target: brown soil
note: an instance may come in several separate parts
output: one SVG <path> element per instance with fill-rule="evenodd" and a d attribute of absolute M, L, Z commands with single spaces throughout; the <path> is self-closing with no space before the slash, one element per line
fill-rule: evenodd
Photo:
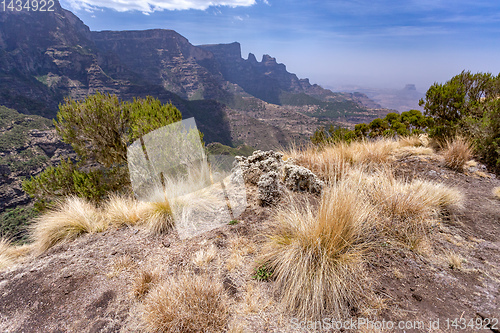
<path fill-rule="evenodd" d="M 252 279 L 257 254 L 267 225 L 272 222 L 273 209 L 258 206 L 252 193 L 249 206 L 236 225 L 223 227 L 181 242 L 174 234 L 153 237 L 144 231 L 133 227 L 109 230 L 100 234 L 85 235 L 70 243 L 56 246 L 39 257 L 32 258 L 0 274 L 0 332 L 143 332 L 141 300 L 133 298 L 132 281 L 139 270 L 158 270 L 163 277 L 175 274 L 181 270 L 190 270 L 198 274 L 207 274 L 221 280 L 232 300 L 230 330 L 237 332 L 275 332 L 292 332 L 291 318 L 281 312 L 273 293 L 273 282 L 260 282 Z M 428 249 L 418 253 L 387 243 L 382 244 L 367 267 L 372 285 L 377 296 L 371 313 L 366 309 L 353 312 L 353 319 L 370 316 L 371 320 L 412 321 L 424 321 L 426 326 L 418 330 L 405 329 L 406 332 L 429 332 L 429 321 L 440 320 L 440 329 L 432 332 L 475 332 L 475 328 L 447 327 L 446 319 L 455 319 L 500 318 L 500 200 L 494 198 L 491 191 L 500 184 L 500 179 L 484 177 L 490 175 L 458 173 L 444 168 L 437 157 L 422 158 L 408 157 L 395 162 L 397 176 L 411 179 L 417 177 L 444 183 L 459 189 L 466 195 L 466 208 L 460 212 L 450 212 L 432 229 Z M 216 246 L 217 256 L 205 266 L 197 266 L 192 260 L 196 251 Z M 446 253 L 457 253 L 463 260 L 459 269 L 450 267 Z M 493 327 L 482 331 L 496 331 Z"/>

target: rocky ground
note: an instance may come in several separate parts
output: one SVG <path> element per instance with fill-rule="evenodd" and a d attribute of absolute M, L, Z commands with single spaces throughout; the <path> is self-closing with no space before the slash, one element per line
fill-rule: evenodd
<path fill-rule="evenodd" d="M 187 240 L 181 240 L 173 233 L 154 237 L 140 228 L 132 227 L 109 229 L 105 232 L 85 235 L 69 243 L 55 246 L 38 257 L 32 256 L 25 261 L 0 273 L 0 332 L 143 332 L 143 303 L 133 295 L 134 281 L 141 270 L 156 270 L 164 277 L 172 276 L 181 270 L 189 270 L 197 274 L 206 274 L 221 281 L 230 299 L 230 322 L 227 332 L 283 332 L 306 331 L 298 329 L 294 319 L 281 311 L 273 292 L 273 281 L 258 281 L 252 277 L 255 273 L 256 261 L 266 230 L 273 224 L 274 208 L 259 206 L 257 188 L 249 188 L 249 205 L 237 224 L 224 226 Z M 440 182 L 459 189 L 466 197 L 464 210 L 446 216 L 431 230 L 429 247 L 422 251 L 416 252 L 385 242 L 369 262 L 366 284 L 372 287 L 376 295 L 370 307 L 351 314 L 353 319 L 367 318 L 396 322 L 403 321 L 422 326 L 416 329 L 395 329 L 396 332 L 473 332 L 478 330 L 469 324 L 481 317 L 484 332 L 500 332 L 500 302 L 500 200 L 493 196 L 492 189 L 500 185 L 500 180 L 479 168 L 473 167 L 462 173 L 446 169 L 438 155 L 401 157 L 393 162 L 396 175 L 405 179 L 420 178 Z M 214 253 L 199 262 L 199 253 Z M 379 330 L 358 327 L 355 331 L 371 332 Z M 452 260 L 454 254 L 459 260 Z"/>

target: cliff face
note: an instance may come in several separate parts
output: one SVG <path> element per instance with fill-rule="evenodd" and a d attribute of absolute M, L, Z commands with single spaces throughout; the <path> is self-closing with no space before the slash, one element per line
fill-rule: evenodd
<path fill-rule="evenodd" d="M 288 72 L 285 65 L 278 63 L 275 58 L 265 54 L 260 62 L 251 53 L 246 60 L 241 57 L 240 43 L 194 46 L 186 38 L 171 30 L 121 31 L 92 32 L 78 17 L 61 7 L 56 0 L 55 12 L 0 12 L 0 105 L 5 105 L 26 114 L 36 114 L 51 118 L 55 116 L 59 105 L 67 95 L 79 100 L 97 91 L 113 93 L 125 100 L 151 95 L 165 102 L 172 101 L 181 111 L 185 117 L 196 116 L 208 142 L 217 141 L 226 144 L 234 144 L 225 106 L 213 101 L 218 101 L 247 114 L 256 102 L 247 99 L 254 98 L 277 105 L 292 106 L 304 114 L 310 113 L 312 119 L 305 122 L 309 126 L 314 126 L 318 117 L 334 121 L 338 119 L 360 121 L 373 119 L 374 113 L 369 109 L 374 107 L 365 96 L 334 93 Z M 281 119 L 278 115 L 289 111 L 278 110 L 275 117 L 269 114 L 265 118 Z M 311 114 L 310 109 L 309 105 L 313 105 L 315 110 Z M 276 109 L 267 107 L 267 113 Z M 290 126 L 283 124 L 282 129 Z"/>
<path fill-rule="evenodd" d="M 222 78 L 216 71 L 213 54 L 190 44 L 188 40 L 174 31 L 156 29 L 158 30 L 134 31 L 114 31 L 92 32 L 92 38 L 96 45 L 103 54 L 115 54 L 121 63 L 136 74 L 142 76 L 148 83 L 162 86 L 167 90 L 173 92 L 186 99 L 217 99 L 223 96 L 224 92 L 220 85 Z M 122 68 L 114 68 L 115 62 L 104 66 L 111 73 L 119 73 Z M 213 68 L 213 74 L 206 68 Z"/>
<path fill-rule="evenodd" d="M 54 115 L 58 104 L 66 95 L 78 98 L 87 94 L 91 91 L 101 87 L 113 85 L 112 81 L 103 72 L 97 62 L 96 47 L 90 39 L 90 30 L 72 13 L 61 8 L 56 1 L 55 12 L 6 11 L 0 13 L 0 75 L 2 79 L 0 83 L 0 105 L 7 105 L 25 113 L 34 113 L 49 117 Z"/>
<path fill-rule="evenodd" d="M 300 81 L 296 75 L 288 72 L 285 65 L 277 63 L 275 58 L 268 55 L 264 55 L 261 62 L 257 61 L 254 55 L 250 53 L 247 61 L 241 57 L 241 46 L 237 42 L 229 44 L 201 45 L 200 48 L 209 51 L 213 54 L 215 59 L 220 66 L 220 70 L 225 80 L 238 85 L 250 94 L 269 103 L 277 104 L 281 104 L 280 95 L 282 91 L 291 92 L 304 92 Z"/>

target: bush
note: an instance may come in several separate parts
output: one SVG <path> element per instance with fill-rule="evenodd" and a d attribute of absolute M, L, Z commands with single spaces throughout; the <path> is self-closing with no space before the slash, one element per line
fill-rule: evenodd
<path fill-rule="evenodd" d="M 43 209 L 57 198 L 68 195 L 75 195 L 97 202 L 106 196 L 108 192 L 126 188 L 129 183 L 127 164 L 127 145 L 150 131 L 181 120 L 181 113 L 171 103 L 163 105 L 160 101 L 149 96 L 145 99 L 135 99 L 131 102 L 122 102 L 114 95 L 97 93 L 89 96 L 83 101 L 68 99 L 62 104 L 54 122 L 57 131 L 62 137 L 64 142 L 69 143 L 78 155 L 78 161 L 63 160 L 58 167 L 49 167 L 39 175 L 28 180 L 23 183 L 23 188 L 31 197 L 35 198 L 37 208 Z"/>
<path fill-rule="evenodd" d="M 186 273 L 176 277 L 170 277 L 160 285 L 148 293 L 144 300 L 144 312 L 143 317 L 148 331 L 155 332 L 182 332 L 186 333 L 195 332 L 219 332 L 224 331 L 227 327 L 229 316 L 229 301 L 224 291 L 222 284 L 207 276 L 198 276 Z"/>
<path fill-rule="evenodd" d="M 471 159 L 472 155 L 472 151 L 470 142 L 466 139 L 462 137 L 456 137 L 455 139 L 446 141 L 446 145 L 442 153 L 445 160 L 445 165 L 449 168 L 458 171 L 463 171 L 465 164 Z"/>
<path fill-rule="evenodd" d="M 279 224 L 269 237 L 260 261 L 266 263 L 266 272 L 272 272 L 272 276 L 276 281 L 276 287 L 280 294 L 282 303 L 286 309 L 303 318 L 310 318 L 315 320 L 323 315 L 332 314 L 339 318 L 348 314 L 350 306 L 359 305 L 360 289 L 360 280 L 362 276 L 361 262 L 371 230 L 367 221 L 370 214 L 370 208 L 363 200 L 355 182 L 342 181 L 324 190 L 318 212 L 307 202 L 294 202 L 278 210 L 276 218 Z"/>
<path fill-rule="evenodd" d="M 420 100 L 419 104 L 423 106 L 427 115 L 433 118 L 434 123 L 429 132 L 430 136 L 442 141 L 452 138 L 457 135 L 464 136 L 473 142 L 473 147 L 482 161 L 500 172 L 500 74 L 496 77 L 489 73 L 480 73 L 474 74 L 465 71 L 443 84 L 436 83 L 427 90 L 425 98 Z"/>
<path fill-rule="evenodd" d="M 432 117 L 425 116 L 418 110 L 410 110 L 401 114 L 395 113 L 388 113 L 385 118 L 377 118 L 368 124 L 363 123 L 355 125 L 354 130 L 350 130 L 347 128 L 331 125 L 327 132 L 323 126 L 316 131 L 311 138 L 311 142 L 317 145 L 341 142 L 349 143 L 353 141 L 360 140 L 367 138 L 393 137 L 397 135 L 402 136 L 407 136 L 421 134 L 425 132 L 433 123 Z"/>
<path fill-rule="evenodd" d="M 0 235 L 4 235 L 8 237 L 15 243 L 25 243 L 28 239 L 28 233 L 26 227 L 30 224 L 32 219 L 38 215 L 36 211 L 33 207 L 29 206 L 18 206 L 14 208 L 7 209 L 0 214 Z"/>

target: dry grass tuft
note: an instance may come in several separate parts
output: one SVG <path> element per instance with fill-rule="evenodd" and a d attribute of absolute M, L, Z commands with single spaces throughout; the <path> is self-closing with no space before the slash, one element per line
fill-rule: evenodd
<path fill-rule="evenodd" d="M 298 164 L 308 168 L 323 179 L 328 180 L 333 178 L 339 179 L 348 172 L 351 167 L 356 166 L 363 166 L 384 165 L 394 160 L 394 157 L 402 154 L 407 155 L 429 155 L 433 154 L 433 150 L 427 147 L 429 141 L 425 136 L 415 137 L 404 137 L 398 140 L 386 138 L 374 141 L 362 140 L 364 141 L 356 141 L 349 144 L 342 142 L 319 147 L 309 146 L 301 150 L 295 147 L 283 152 L 285 157 L 294 159 Z"/>
<path fill-rule="evenodd" d="M 195 253 L 192 260 L 194 264 L 200 267 L 203 267 L 207 265 L 215 259 L 217 255 L 217 251 L 216 246 L 212 244 L 207 250 L 203 249 L 200 250 Z"/>
<path fill-rule="evenodd" d="M 118 227 L 135 225 L 140 219 L 137 201 L 129 197 L 120 196 L 112 195 L 106 202 L 103 208 L 104 215 L 106 220 L 112 225 Z"/>
<path fill-rule="evenodd" d="M 2 237 L 1 239 L 0 237 L 0 270 L 10 266 L 14 264 L 16 260 L 16 256 L 14 255 L 12 251 L 13 247 L 8 239 Z"/>
<path fill-rule="evenodd" d="M 397 142 L 398 142 L 399 147 L 427 147 L 429 143 L 428 136 L 426 135 L 411 135 L 413 136 L 408 136 L 399 138 Z"/>
<path fill-rule="evenodd" d="M 229 316 L 229 301 L 221 283 L 209 276 L 199 276 L 185 273 L 178 276 L 169 278 L 148 293 L 143 302 L 144 307 L 143 316 L 147 330 L 153 332 L 181 332 L 185 333 L 196 332 L 217 332 L 224 331 L 227 327 Z"/>
<path fill-rule="evenodd" d="M 448 264 L 449 268 L 459 270 L 461 270 L 462 266 L 463 258 L 459 255 L 453 252 L 448 252 L 446 253 L 446 257 Z"/>
<path fill-rule="evenodd" d="M 134 267 L 136 264 L 131 256 L 127 255 L 123 255 L 115 259 L 112 264 L 110 272 L 106 274 L 108 278 L 112 278 L 117 276 L 123 271 L 127 271 Z"/>
<path fill-rule="evenodd" d="M 366 185 L 366 194 L 370 202 L 376 207 L 379 229 L 386 235 L 412 250 L 417 250 L 425 248 L 427 234 L 432 223 L 441 212 L 458 210 L 463 207 L 463 196 L 458 190 L 447 187 L 442 184 L 419 180 L 410 181 L 403 181 L 396 179 L 389 168 L 370 175 L 358 175 Z"/>
<path fill-rule="evenodd" d="M 270 268 L 274 271 L 273 276 L 276 280 L 276 287 L 281 293 L 282 305 L 288 310 L 301 317 L 318 318 L 325 314 L 335 314 L 338 318 L 347 314 L 350 307 L 359 304 L 361 289 L 359 280 L 362 276 L 361 261 L 368 244 L 367 240 L 371 232 L 367 222 L 370 212 L 369 206 L 361 199 L 355 183 L 348 181 L 340 181 L 324 190 L 318 212 L 307 202 L 293 202 L 276 212 L 279 225 L 270 237 L 264 249 L 261 260 L 268 263 Z"/>
<path fill-rule="evenodd" d="M 265 294 L 260 290 L 258 285 L 255 281 L 251 281 L 246 284 L 245 288 L 245 292 L 243 313 L 246 314 L 259 313 L 264 311 L 272 305 L 273 301 L 264 297 Z"/>
<path fill-rule="evenodd" d="M 493 188 L 492 192 L 495 198 L 500 199 L 500 187 L 497 187 Z"/>
<path fill-rule="evenodd" d="M 153 271 L 137 270 L 133 278 L 132 289 L 132 293 L 135 298 L 142 298 L 159 282 L 160 276 L 158 272 L 154 270 Z"/>
<path fill-rule="evenodd" d="M 472 147 L 470 142 L 466 139 L 462 137 L 456 136 L 452 141 L 448 140 L 446 141 L 445 146 L 442 152 L 445 161 L 445 165 L 451 169 L 458 171 L 463 171 L 466 164 L 472 157 Z"/>
<path fill-rule="evenodd" d="M 174 220 L 171 206 L 169 201 L 165 200 L 164 201 L 152 202 L 144 202 L 140 203 L 139 208 L 140 224 L 145 226 L 149 230 L 151 234 L 156 235 L 168 232 L 174 227 Z"/>
<path fill-rule="evenodd" d="M 107 224 L 104 220 L 99 210 L 93 205 L 81 198 L 75 197 L 69 197 L 58 204 L 56 208 L 44 214 L 36 219 L 32 227 L 32 237 L 36 251 L 40 253 L 45 251 L 58 243 L 72 240 L 82 234 L 86 233 L 101 232 L 107 228 Z"/>

